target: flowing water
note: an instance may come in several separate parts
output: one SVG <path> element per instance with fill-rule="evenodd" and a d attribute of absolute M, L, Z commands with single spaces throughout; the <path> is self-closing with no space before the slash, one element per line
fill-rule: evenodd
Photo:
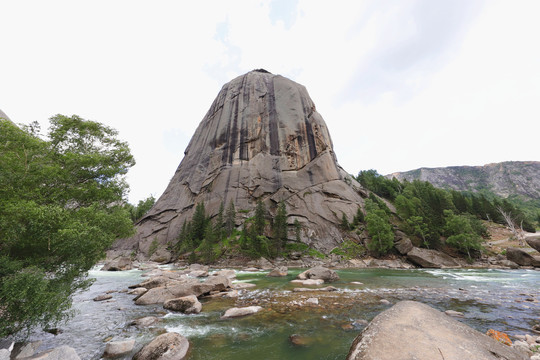
<path fill-rule="evenodd" d="M 330 284 L 339 290 L 334 292 L 291 292 L 295 285 L 288 283 L 302 270 L 290 270 L 287 278 L 271 278 L 266 276 L 267 272 L 237 272 L 237 280 L 257 284 L 255 288 L 241 291 L 239 299 L 203 299 L 203 311 L 196 315 L 185 315 L 164 310 L 161 306 L 137 306 L 133 304 L 133 296 L 121 291 L 141 280 L 142 272 L 137 270 L 118 272 L 91 271 L 89 276 L 97 279 L 89 290 L 74 297 L 74 308 L 77 313 L 69 322 L 61 326 L 63 333 L 56 336 L 41 332 L 33 334 L 31 340 L 43 340 L 46 347 L 56 347 L 64 344 L 74 347 L 82 359 L 100 359 L 107 341 L 136 339 L 136 350 L 160 333 L 174 331 L 186 336 L 191 344 L 189 360 L 210 359 L 344 359 L 354 338 L 374 316 L 401 300 L 417 300 L 441 310 L 453 310 L 463 312 L 466 316 L 460 320 L 482 332 L 492 328 L 506 332 L 511 335 L 529 333 L 532 326 L 540 321 L 540 271 L 525 270 L 408 270 L 361 269 L 357 270 L 339 270 L 340 281 Z M 259 304 L 265 309 L 258 314 L 242 318 L 223 320 L 219 318 L 228 307 Z M 140 329 L 128 325 L 131 320 L 149 315 L 160 317 L 162 321 L 150 328 Z M 94 303 L 93 298 L 110 290 L 113 300 Z M 319 305 L 306 304 L 306 300 L 313 297 L 318 299 Z M 303 345 L 293 345 L 290 339 L 291 334 Z M 385 304 L 382 299 L 388 300 L 391 304 Z M 361 286 L 350 282 L 362 282 Z"/>

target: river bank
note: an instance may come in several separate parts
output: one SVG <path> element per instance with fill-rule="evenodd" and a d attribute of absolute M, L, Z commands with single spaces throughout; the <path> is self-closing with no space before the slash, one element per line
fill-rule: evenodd
<path fill-rule="evenodd" d="M 344 269 L 336 270 L 341 279 L 331 284 L 337 291 L 318 291 L 329 284 L 312 287 L 311 291 L 295 292 L 297 285 L 290 283 L 303 269 L 289 269 L 286 277 L 268 277 L 268 270 L 243 268 L 251 271 L 236 269 L 233 284 L 252 283 L 255 287 L 240 289 L 236 298 L 201 298 L 202 310 L 199 314 L 189 315 L 167 310 L 158 304 L 141 306 L 134 305 L 135 296 L 127 293 L 127 287 L 148 279 L 147 275 L 179 272 L 175 267 L 152 264 L 141 264 L 142 269 L 117 272 L 91 271 L 90 276 L 97 280 L 88 291 L 77 295 L 74 300 L 74 308 L 78 313 L 67 323 L 59 327 L 63 331 L 57 335 L 40 332 L 32 334 L 30 341 L 43 340 L 42 349 L 71 345 L 82 359 L 100 359 L 108 343 L 134 339 L 134 351 L 120 359 L 129 359 L 145 344 L 162 332 L 178 332 L 190 341 L 189 359 L 344 359 L 355 336 L 378 314 L 401 300 L 416 300 L 443 311 L 452 310 L 463 314 L 461 321 L 484 333 L 490 328 L 506 332 L 512 337 L 530 333 L 533 326 L 538 323 L 540 271 L 530 270 L 438 269 Z M 226 320 L 220 318 L 228 308 L 260 305 L 263 310 L 252 316 Z M 149 316 L 155 317 L 159 321 L 147 327 L 138 327 L 130 325 L 134 320 Z M 110 299 L 98 302 L 93 299 L 104 294 L 111 295 Z"/>

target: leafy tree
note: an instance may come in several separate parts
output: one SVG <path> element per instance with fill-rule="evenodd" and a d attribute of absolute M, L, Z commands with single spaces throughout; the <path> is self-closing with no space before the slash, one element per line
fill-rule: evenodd
<path fill-rule="evenodd" d="M 367 246 L 370 251 L 375 252 L 381 255 L 385 254 L 393 247 L 394 235 L 387 213 L 383 210 L 381 210 L 377 204 L 366 198 L 365 204 L 366 208 L 366 227 L 371 239 L 368 243 Z"/>
<path fill-rule="evenodd" d="M 133 223 L 135 223 L 143 217 L 152 207 L 155 203 L 156 199 L 151 195 L 144 200 L 140 200 L 136 206 L 130 205 L 132 204 L 127 204 L 126 207 L 130 214 L 131 220 L 132 218 Z"/>
<path fill-rule="evenodd" d="M 69 117 L 58 115 L 50 119 L 51 125 L 47 140 L 42 140 L 36 127 L 21 129 L 5 119 L 0 122 L 0 337 L 18 333 L 36 326 L 51 326 L 69 316 L 69 310 L 74 292 L 90 285 L 91 281 L 84 278 L 88 270 L 103 256 L 105 251 L 117 237 L 125 237 L 132 234 L 133 228 L 129 213 L 122 205 L 128 189 L 124 176 L 134 161 L 127 144 L 117 139 L 117 132 L 107 126 L 75 116 Z"/>
<path fill-rule="evenodd" d="M 466 216 L 454 214 L 451 210 L 445 211 L 446 219 L 445 233 L 448 237 L 446 243 L 451 246 L 466 254 L 469 259 L 471 259 L 473 254 L 481 250 L 481 237 L 475 230 L 471 222 L 471 219 Z"/>

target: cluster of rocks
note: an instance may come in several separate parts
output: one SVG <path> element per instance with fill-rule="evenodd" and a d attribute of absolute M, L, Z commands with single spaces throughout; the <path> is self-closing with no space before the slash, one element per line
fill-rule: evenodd
<path fill-rule="evenodd" d="M 513 248 L 511 247 L 506 249 L 506 260 L 515 264 L 515 269 L 519 266 L 524 267 L 540 267 L 540 255 L 535 255 L 531 254 L 523 249 L 519 248 Z M 540 235 L 533 235 L 526 239 L 527 244 L 537 252 L 540 252 Z"/>
<path fill-rule="evenodd" d="M 12 359 L 21 360 L 32 360 L 30 359 L 38 360 L 80 360 L 80 358 L 74 349 L 66 345 L 40 352 L 37 351 L 43 343 L 38 341 L 27 343 L 19 343 L 15 344 L 13 341 L 1 340 L 0 343 L 0 360 L 8 360 Z"/>

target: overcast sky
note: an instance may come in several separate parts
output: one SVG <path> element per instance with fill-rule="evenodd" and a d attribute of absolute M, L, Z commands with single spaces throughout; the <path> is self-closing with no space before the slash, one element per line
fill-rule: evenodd
<path fill-rule="evenodd" d="M 45 128 L 49 118 L 55 114 L 76 115 L 106 124 L 119 130 L 121 138 L 129 143 L 137 162 L 127 177 L 131 186 L 130 201 L 135 202 L 150 195 L 160 196 L 180 162 L 188 142 L 224 83 L 250 70 L 262 68 L 305 85 L 330 131 L 339 163 L 347 171 L 355 175 L 362 169 L 375 169 L 382 174 L 419 168 L 458 165 L 477 165 L 512 160 L 540 160 L 539 132 L 540 126 L 540 1 L 411 0 L 390 1 L 284 1 L 154 1 L 0 0 L 0 108 L 17 124 L 38 120 Z"/>

